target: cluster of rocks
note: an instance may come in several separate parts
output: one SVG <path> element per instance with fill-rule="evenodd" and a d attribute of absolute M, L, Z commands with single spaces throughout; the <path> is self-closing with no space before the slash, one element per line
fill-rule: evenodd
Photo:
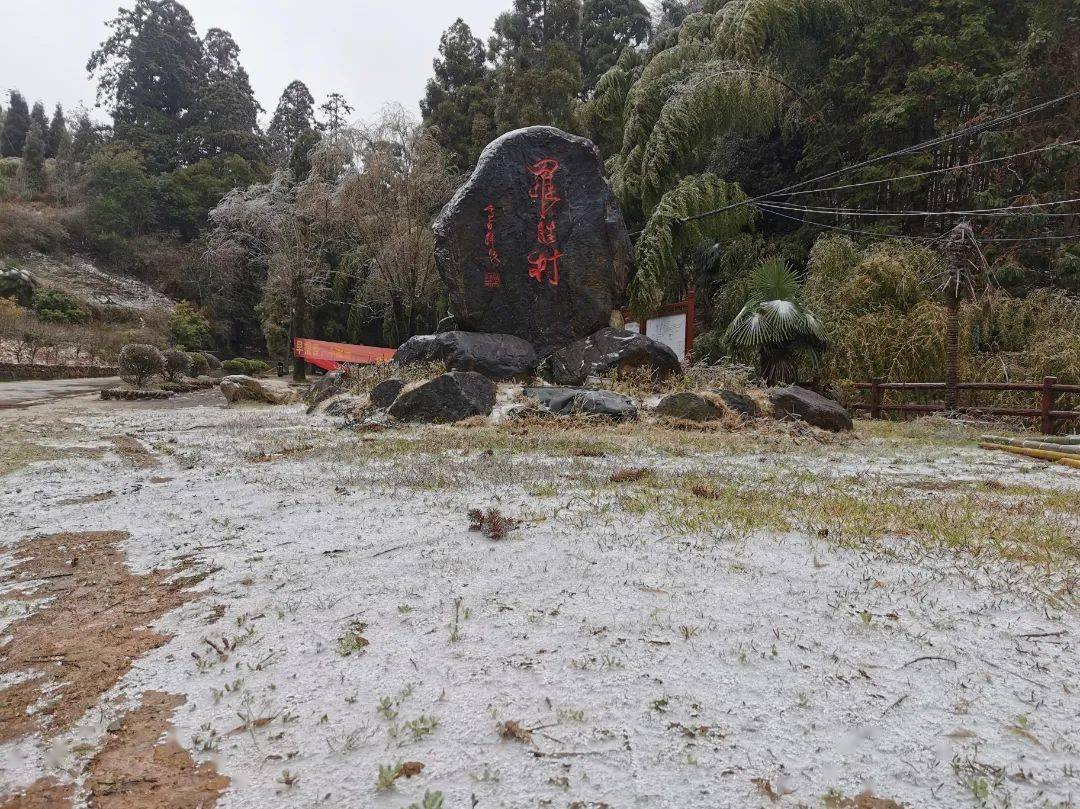
<path fill-rule="evenodd" d="M 680 392 L 666 395 L 655 408 L 657 415 L 698 422 L 718 421 L 729 412 L 745 422 L 766 415 L 779 419 L 796 420 L 830 431 L 837 432 L 853 429 L 851 414 L 836 402 L 813 391 L 792 385 L 764 391 L 770 407 L 766 414 L 752 397 L 733 391 L 720 389 L 703 392 Z"/>
<path fill-rule="evenodd" d="M 363 414 L 377 412 L 402 422 L 448 423 L 491 414 L 497 398 L 496 382 L 545 380 L 549 386 L 527 386 L 522 391 L 531 404 L 514 408 L 518 412 L 558 415 L 583 414 L 622 420 L 638 418 L 638 407 L 629 396 L 583 387 L 601 376 L 643 371 L 656 380 L 683 373 L 680 359 L 671 348 L 647 336 L 608 325 L 623 296 L 631 265 L 631 245 L 620 209 L 604 177 L 599 152 L 591 142 L 550 127 L 530 127 L 503 135 L 486 147 L 468 181 L 462 185 L 434 222 L 436 263 L 450 299 L 452 328 L 410 339 L 399 347 L 392 362 L 398 366 L 441 363 L 448 372 L 413 385 L 396 378 L 377 384 L 365 401 L 349 397 L 343 377 L 331 374 L 316 384 L 308 398 L 313 409 L 328 401 L 325 409 Z M 733 391 L 672 394 L 655 409 L 659 415 L 702 421 L 718 419 L 729 411 L 748 419 L 761 415 L 754 400 Z M 777 413 L 838 426 L 843 421 L 802 389 L 786 389 L 772 402 Z"/>

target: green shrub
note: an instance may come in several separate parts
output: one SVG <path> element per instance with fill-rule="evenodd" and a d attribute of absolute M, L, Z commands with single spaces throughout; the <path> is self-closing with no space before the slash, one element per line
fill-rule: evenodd
<path fill-rule="evenodd" d="M 269 364 L 261 360 L 248 360 L 249 375 L 254 376 L 263 376 L 269 373 L 271 369 Z"/>
<path fill-rule="evenodd" d="M 189 350 L 199 350 L 209 347 L 211 340 L 211 327 L 206 317 L 195 307 L 186 301 L 181 301 L 175 307 L 169 320 L 169 334 L 170 340 L 174 345 L 183 347 Z"/>
<path fill-rule="evenodd" d="M 270 367 L 265 361 L 240 358 L 228 360 L 221 363 L 222 370 L 227 374 L 234 375 L 246 375 L 256 377 L 262 376 L 266 374 L 270 371 Z"/>
<path fill-rule="evenodd" d="M 200 352 L 189 352 L 188 356 L 191 363 L 189 371 L 190 376 L 197 377 L 204 375 L 208 375 L 210 371 L 210 366 L 206 356 Z"/>
<path fill-rule="evenodd" d="M 210 370 L 214 371 L 222 369 L 222 362 L 215 356 L 207 352 L 200 352 L 208 364 Z"/>
<path fill-rule="evenodd" d="M 79 299 L 61 289 L 56 288 L 38 289 L 34 294 L 32 302 L 32 307 L 41 321 L 52 323 L 67 324 L 84 324 L 90 321 L 90 312 Z"/>
<path fill-rule="evenodd" d="M 119 374 L 126 382 L 140 388 L 144 386 L 146 382 L 156 376 L 163 375 L 165 370 L 165 359 L 161 352 L 154 346 L 146 344 L 130 344 L 121 349 L 118 359 Z"/>
<path fill-rule="evenodd" d="M 125 238 L 148 232 L 155 225 L 158 208 L 158 190 L 155 178 L 149 174 L 139 153 L 121 144 L 114 144 L 101 149 L 88 162 L 83 176 L 87 198 L 87 214 L 90 236 L 111 244 L 118 238 Z"/>
<path fill-rule="evenodd" d="M 175 381 L 183 376 L 188 375 L 192 365 L 191 359 L 187 353 L 178 349 L 170 349 L 164 352 L 164 364 L 165 374 L 169 381 Z"/>
<path fill-rule="evenodd" d="M 714 364 L 729 355 L 722 330 L 715 329 L 698 333 L 695 337 L 692 348 L 691 357 L 694 363 Z"/>

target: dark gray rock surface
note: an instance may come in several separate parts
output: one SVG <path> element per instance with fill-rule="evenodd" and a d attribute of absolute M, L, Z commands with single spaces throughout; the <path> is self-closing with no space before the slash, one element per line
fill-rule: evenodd
<path fill-rule="evenodd" d="M 812 391 L 795 385 L 771 389 L 768 393 L 768 397 L 774 408 L 774 414 L 777 418 L 796 417 L 812 425 L 835 432 L 850 430 L 854 427 L 849 412 L 836 402 Z"/>
<path fill-rule="evenodd" d="M 690 392 L 677 392 L 664 397 L 655 408 L 655 412 L 661 415 L 700 422 L 710 421 L 719 419 L 723 414 L 721 408 L 707 398 L 699 394 Z"/>
<path fill-rule="evenodd" d="M 542 354 L 606 327 L 629 278 L 632 248 L 620 209 L 603 175 L 599 152 L 591 142 L 551 127 L 536 126 L 510 132 L 488 144 L 471 176 L 444 208 L 434 224 L 437 266 L 449 293 L 452 312 L 459 330 L 511 334 L 529 341 Z"/>
<path fill-rule="evenodd" d="M 558 415 L 568 415 L 581 414 L 606 416 L 620 420 L 631 420 L 637 418 L 637 409 L 630 398 L 608 391 L 561 387 L 528 387 L 523 390 L 525 395 L 536 400 L 540 406 Z"/>
<path fill-rule="evenodd" d="M 391 405 L 388 412 L 399 421 L 427 423 L 450 423 L 474 416 L 491 414 L 496 398 L 496 386 L 489 378 L 474 372 L 449 372 L 413 387 L 404 389 Z"/>
<path fill-rule="evenodd" d="M 755 400 L 744 394 L 726 389 L 715 389 L 710 392 L 720 399 L 728 409 L 744 418 L 744 420 L 758 418 L 761 414 L 760 408 Z"/>
<path fill-rule="evenodd" d="M 403 380 L 394 378 L 385 380 L 375 385 L 371 390 L 369 394 L 369 400 L 372 405 L 380 409 L 386 409 L 393 403 L 405 385 Z"/>
<path fill-rule="evenodd" d="M 660 378 L 683 372 L 679 358 L 668 346 L 644 335 L 633 332 L 607 327 L 555 351 L 543 364 L 540 375 L 548 381 L 560 385 L 582 385 L 589 376 L 641 368 L 652 370 Z"/>
<path fill-rule="evenodd" d="M 412 337 L 397 350 L 393 361 L 398 364 L 441 362 L 450 370 L 475 371 L 497 381 L 503 381 L 522 376 L 532 377 L 540 360 L 531 343 L 514 335 L 467 332 L 458 330 L 431 335 L 423 335 Z"/>

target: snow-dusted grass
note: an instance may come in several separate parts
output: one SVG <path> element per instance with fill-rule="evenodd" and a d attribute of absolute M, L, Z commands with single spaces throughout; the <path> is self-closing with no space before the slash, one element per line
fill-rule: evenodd
<path fill-rule="evenodd" d="M 838 439 L 798 430 L 702 431 L 657 426 L 502 424 L 353 434 L 297 408 L 80 411 L 71 403 L 66 441 L 103 448 L 100 460 L 37 460 L 0 478 L 4 544 L 38 532 L 128 530 L 128 562 L 137 573 L 192 555 L 214 572 L 201 584 L 207 592 L 157 623 L 173 640 L 143 658 L 74 731 L 57 740 L 25 739 L 4 748 L 0 792 L 49 772 L 75 779 L 112 720 L 151 689 L 188 695 L 174 718 L 180 742 L 233 780 L 222 806 L 409 806 L 438 791 L 448 807 L 753 807 L 818 805 L 863 791 L 913 807 L 1072 806 L 1080 795 L 1080 653 L 1076 637 L 1080 560 L 1080 475 L 1067 469 L 972 448 L 965 431 L 946 425 L 859 425 L 858 436 Z M 521 524 L 499 541 L 468 530 L 467 510 L 495 507 Z M 136 470 L 104 439 L 131 434 L 162 459 L 157 470 Z M 20 413 L 18 430 L 45 428 L 57 410 Z M 106 502 L 59 504 L 104 488 L 117 492 Z M 644 467 L 650 474 L 615 484 L 613 471 Z M 392 777 L 406 761 L 425 765 L 419 775 Z"/>

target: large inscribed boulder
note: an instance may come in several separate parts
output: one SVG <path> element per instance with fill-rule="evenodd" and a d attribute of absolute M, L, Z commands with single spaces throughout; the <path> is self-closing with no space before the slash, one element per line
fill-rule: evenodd
<path fill-rule="evenodd" d="M 607 326 L 628 278 L 632 249 L 621 212 L 603 175 L 599 152 L 591 142 L 551 127 L 536 126 L 507 133 L 486 146 L 469 180 L 457 192 L 434 223 L 436 263 L 449 293 L 456 328 L 466 331 L 511 334 L 529 341 L 541 355 Z"/>

